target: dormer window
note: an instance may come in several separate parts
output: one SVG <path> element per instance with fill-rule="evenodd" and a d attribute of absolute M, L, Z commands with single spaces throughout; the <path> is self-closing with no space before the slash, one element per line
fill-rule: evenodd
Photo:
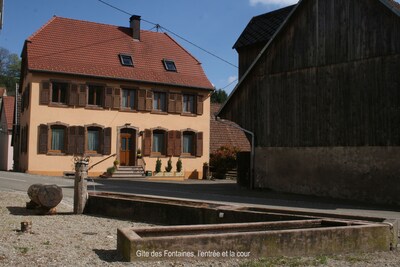
<path fill-rule="evenodd" d="M 131 55 L 121 54 L 119 55 L 121 63 L 124 66 L 133 66 L 133 60 Z"/>
<path fill-rule="evenodd" d="M 168 71 L 177 72 L 177 69 L 174 61 L 172 60 L 164 59 L 163 61 L 165 69 Z"/>

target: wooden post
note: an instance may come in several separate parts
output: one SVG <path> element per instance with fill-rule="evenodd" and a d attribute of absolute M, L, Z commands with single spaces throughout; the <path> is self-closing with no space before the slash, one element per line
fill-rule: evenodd
<path fill-rule="evenodd" d="M 82 214 L 87 200 L 87 181 L 85 180 L 88 176 L 88 163 L 89 159 L 87 158 L 75 158 L 75 171 L 74 194 L 74 214 Z"/>

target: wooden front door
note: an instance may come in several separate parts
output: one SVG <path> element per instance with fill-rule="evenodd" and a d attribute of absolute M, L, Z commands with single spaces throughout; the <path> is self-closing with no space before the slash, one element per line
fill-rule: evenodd
<path fill-rule="evenodd" d="M 123 166 L 135 166 L 136 164 L 135 160 L 136 150 L 136 144 L 135 140 L 136 136 L 135 131 L 129 130 L 128 131 L 124 130 L 122 130 L 120 136 L 120 165 Z"/>

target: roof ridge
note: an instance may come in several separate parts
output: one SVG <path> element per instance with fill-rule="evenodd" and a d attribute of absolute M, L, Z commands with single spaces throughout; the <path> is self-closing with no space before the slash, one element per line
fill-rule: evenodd
<path fill-rule="evenodd" d="M 57 18 L 59 18 L 55 15 L 43 25 L 35 32 L 27 38 L 27 41 L 32 41 L 33 38 L 37 35 L 52 22 Z"/>

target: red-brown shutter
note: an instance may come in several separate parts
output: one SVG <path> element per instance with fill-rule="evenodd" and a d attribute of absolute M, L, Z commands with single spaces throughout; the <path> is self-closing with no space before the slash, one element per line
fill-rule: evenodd
<path fill-rule="evenodd" d="M 112 108 L 113 102 L 113 88 L 109 87 L 107 87 L 106 89 L 105 87 L 104 102 L 104 108 Z"/>
<path fill-rule="evenodd" d="M 138 107 L 137 107 L 139 111 L 145 111 L 146 107 L 146 91 L 144 90 L 138 90 Z"/>
<path fill-rule="evenodd" d="M 146 111 L 152 111 L 153 105 L 153 92 L 151 90 L 147 90 L 146 93 L 146 108 L 145 106 Z"/>
<path fill-rule="evenodd" d="M 85 152 L 85 128 L 82 126 L 77 126 L 76 135 L 76 154 L 81 155 L 83 155 Z"/>
<path fill-rule="evenodd" d="M 179 131 L 175 131 L 175 138 L 174 155 L 175 157 L 179 157 L 182 153 L 182 149 L 181 146 L 182 148 L 181 137 L 182 133 Z"/>
<path fill-rule="evenodd" d="M 196 155 L 197 157 L 201 157 L 203 154 L 203 132 L 198 132 L 196 135 Z"/>
<path fill-rule="evenodd" d="M 113 108 L 116 109 L 120 109 L 121 103 L 120 105 L 121 101 L 121 89 L 119 88 L 114 88 L 113 93 Z"/>
<path fill-rule="evenodd" d="M 51 83 L 49 82 L 42 82 L 41 84 L 40 91 L 39 104 L 42 105 L 48 105 L 50 101 L 50 89 Z"/>
<path fill-rule="evenodd" d="M 168 136 L 167 141 L 167 156 L 173 156 L 175 151 L 174 149 L 175 147 L 175 131 L 168 131 L 167 136 Z"/>
<path fill-rule="evenodd" d="M 72 126 L 67 128 L 67 153 L 71 155 L 75 154 L 76 152 L 76 140 L 77 128 L 76 126 Z"/>
<path fill-rule="evenodd" d="M 182 94 L 177 94 L 176 97 L 175 110 L 176 108 L 175 112 L 180 114 L 181 112 L 182 114 Z"/>
<path fill-rule="evenodd" d="M 112 129 L 109 127 L 108 127 L 103 130 L 103 155 L 110 155 L 111 153 L 111 141 Z"/>
<path fill-rule="evenodd" d="M 197 95 L 196 99 L 197 99 L 196 103 L 197 115 L 202 115 L 203 113 L 203 96 L 201 95 Z"/>
<path fill-rule="evenodd" d="M 143 139 L 143 155 L 146 156 L 150 156 L 151 152 L 151 143 L 152 131 L 149 129 L 145 129 Z"/>
<path fill-rule="evenodd" d="M 85 107 L 87 102 L 86 99 L 87 90 L 87 86 L 85 85 L 81 85 L 79 86 L 78 99 L 78 106 L 81 107 Z"/>
<path fill-rule="evenodd" d="M 38 139 L 39 139 L 38 146 L 38 154 L 47 154 L 48 148 L 48 134 L 49 128 L 47 125 L 41 124 L 40 126 L 39 124 L 38 131 L 39 134 Z"/>
<path fill-rule="evenodd" d="M 76 84 L 71 84 L 69 88 L 68 101 L 69 106 L 77 106 L 78 104 L 78 85 Z"/>
<path fill-rule="evenodd" d="M 176 111 L 176 94 L 174 93 L 169 93 L 168 102 L 168 112 L 171 113 L 175 113 Z"/>

